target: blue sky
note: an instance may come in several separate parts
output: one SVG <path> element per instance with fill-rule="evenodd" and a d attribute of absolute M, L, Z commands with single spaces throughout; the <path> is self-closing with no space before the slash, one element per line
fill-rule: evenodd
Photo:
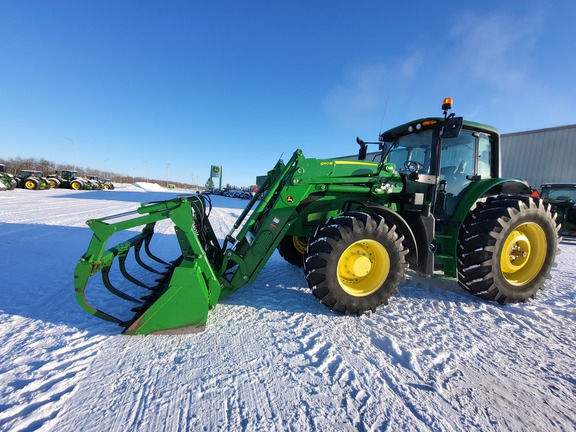
<path fill-rule="evenodd" d="M 162 1 L 134 0 L 62 1 L 0 0 L 0 157 L 41 157 L 59 163 L 73 163 L 75 155 L 76 165 L 165 180 L 168 172 L 171 181 L 205 182 L 212 164 L 223 166 L 224 182 L 246 187 L 272 167 L 281 154 L 286 158 L 299 147 L 306 156 L 324 158 L 357 153 L 356 136 L 373 141 L 380 131 L 415 118 L 441 114 L 440 105 L 445 95 L 455 98 L 454 112 L 468 119 L 494 125 L 503 133 L 558 126 L 576 123 L 576 24 L 576 3 L 570 0 L 453 2 L 317 1 Z"/>

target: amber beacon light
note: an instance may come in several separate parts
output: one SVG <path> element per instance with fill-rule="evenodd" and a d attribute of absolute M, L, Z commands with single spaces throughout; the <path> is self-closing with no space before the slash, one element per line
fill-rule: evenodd
<path fill-rule="evenodd" d="M 445 111 L 452 109 L 453 105 L 453 99 L 450 97 L 445 97 L 442 104 L 442 110 Z"/>

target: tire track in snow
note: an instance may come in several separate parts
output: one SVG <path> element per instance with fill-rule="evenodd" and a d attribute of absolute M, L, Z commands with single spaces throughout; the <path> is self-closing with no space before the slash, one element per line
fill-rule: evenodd
<path fill-rule="evenodd" d="M 19 317 L 11 317 L 10 322 L 1 322 L 0 329 L 8 324 L 12 331 L 33 342 L 25 345 L 8 343 L 1 348 L 1 370 L 0 379 L 2 384 L 0 394 L 0 430 L 35 430 L 42 427 L 57 415 L 76 388 L 78 382 L 87 370 L 100 345 L 104 342 L 105 337 L 98 336 L 87 339 L 85 332 L 80 332 Z M 35 339 L 34 335 L 41 331 L 46 335 L 40 340 Z"/>

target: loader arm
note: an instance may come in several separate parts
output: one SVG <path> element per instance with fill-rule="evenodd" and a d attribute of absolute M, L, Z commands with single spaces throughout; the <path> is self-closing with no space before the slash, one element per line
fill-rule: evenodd
<path fill-rule="evenodd" d="M 225 246 L 229 243 L 234 245 L 225 250 L 221 274 L 223 283 L 221 297 L 230 294 L 246 284 L 254 281 L 285 235 L 297 224 L 299 230 L 305 230 L 306 221 L 311 222 L 306 229 L 314 231 L 319 221 L 307 221 L 316 218 L 324 222 L 332 215 L 340 214 L 348 201 L 357 196 L 367 196 L 376 181 L 375 177 L 371 177 L 379 172 L 379 164 L 369 162 L 347 161 L 325 161 L 305 158 L 301 150 L 297 150 L 285 165 L 280 162 L 268 175 L 262 189 L 262 197 L 255 196 L 235 223 L 231 233 L 227 236 Z M 316 213 L 311 214 L 304 211 L 303 205 L 314 193 L 316 202 L 323 202 L 322 210 L 312 206 Z M 235 239 L 232 234 L 237 228 L 241 228 Z M 248 219 L 244 220 L 254 205 L 255 207 Z M 341 199 L 332 199 L 339 195 Z"/>

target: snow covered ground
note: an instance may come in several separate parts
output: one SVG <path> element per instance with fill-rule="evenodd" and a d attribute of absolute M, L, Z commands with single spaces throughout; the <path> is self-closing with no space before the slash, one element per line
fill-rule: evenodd
<path fill-rule="evenodd" d="M 118 326 L 96 319 L 80 309 L 73 294 L 72 273 L 77 261 L 86 250 L 91 234 L 84 221 L 133 209 L 141 202 L 172 198 L 174 193 L 140 184 L 111 191 L 21 190 L 0 192 L 0 431 L 127 431 L 244 430 L 255 431 L 425 430 L 442 431 L 499 430 L 567 431 L 576 429 L 576 295 L 576 242 L 563 242 L 552 279 L 533 302 L 502 307 L 465 294 L 454 281 L 424 278 L 411 273 L 389 305 L 362 317 L 340 316 L 329 311 L 310 294 L 301 271 L 274 254 L 257 280 L 224 300 L 210 313 L 205 331 L 195 335 L 161 336 L 122 336 Z M 215 196 L 211 222 L 222 239 L 247 201 Z M 159 235 L 159 253 L 175 249 L 175 235 Z M 127 311 L 131 306 L 116 298 L 113 302 Z M 96 301 L 110 302 L 104 294 L 95 294 Z"/>

